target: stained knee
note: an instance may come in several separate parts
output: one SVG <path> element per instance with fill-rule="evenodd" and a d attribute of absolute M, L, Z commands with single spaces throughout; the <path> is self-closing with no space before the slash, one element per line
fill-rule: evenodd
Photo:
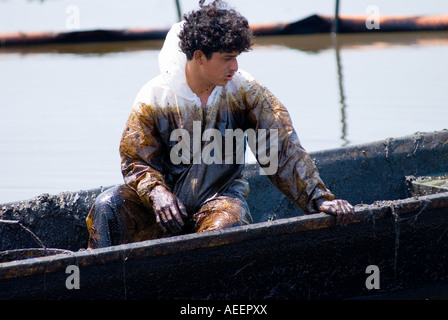
<path fill-rule="evenodd" d="M 112 244 L 114 236 L 114 234 L 118 232 L 120 228 L 120 223 L 118 215 L 117 217 L 118 212 L 117 208 L 122 200 L 117 193 L 117 187 L 113 187 L 104 191 L 97 196 L 86 219 L 86 223 L 89 234 L 89 248 L 94 248 L 108 246 Z"/>
<path fill-rule="evenodd" d="M 106 206 L 114 206 L 119 205 L 122 201 L 121 197 L 119 195 L 118 190 L 119 186 L 117 186 L 107 189 L 98 195 L 94 203 L 94 207 L 99 208 Z"/>
<path fill-rule="evenodd" d="M 228 228 L 235 226 L 241 225 L 241 221 L 236 216 L 223 211 L 213 212 L 214 213 L 204 212 L 201 216 L 197 216 L 196 223 L 196 232 L 201 232 L 218 230 Z"/>

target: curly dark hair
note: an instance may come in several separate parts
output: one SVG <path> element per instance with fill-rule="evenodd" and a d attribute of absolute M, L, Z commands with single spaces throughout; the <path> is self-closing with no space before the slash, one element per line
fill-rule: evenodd
<path fill-rule="evenodd" d="M 253 35 L 246 18 L 233 9 L 227 9 L 227 4 L 220 0 L 216 0 L 208 5 L 204 5 L 204 0 L 199 1 L 200 10 L 194 11 L 184 15 L 185 24 L 182 30 L 179 34 L 180 41 L 179 45 L 181 50 L 186 54 L 188 60 L 193 59 L 193 53 L 197 50 L 201 50 L 209 60 L 214 52 L 236 52 L 240 53 L 249 51 L 253 43 Z"/>

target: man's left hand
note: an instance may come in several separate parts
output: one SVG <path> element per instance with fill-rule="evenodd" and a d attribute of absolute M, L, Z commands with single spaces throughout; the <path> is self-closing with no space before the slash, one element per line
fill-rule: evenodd
<path fill-rule="evenodd" d="M 338 200 L 323 200 L 318 203 L 318 207 L 319 211 L 336 216 L 336 223 L 341 226 L 345 226 L 353 219 L 354 215 L 354 209 L 352 205 L 345 200 L 336 199 Z"/>

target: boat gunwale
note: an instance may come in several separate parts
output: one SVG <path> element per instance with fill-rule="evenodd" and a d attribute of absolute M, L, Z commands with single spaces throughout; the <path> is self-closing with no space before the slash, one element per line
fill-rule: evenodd
<path fill-rule="evenodd" d="M 125 244 L 95 249 L 85 249 L 78 251 L 0 263 L 0 280 L 34 275 L 43 273 L 64 272 L 68 265 L 76 265 L 80 267 L 85 267 L 103 265 L 110 263 L 124 262 L 130 259 L 135 260 L 175 254 L 187 251 L 233 244 L 265 237 L 273 237 L 301 232 L 310 232 L 324 228 L 338 227 L 334 216 L 323 213 L 298 216 L 234 227 L 221 230 L 189 234 Z M 355 206 L 355 215 L 350 224 L 361 223 L 395 216 L 401 218 L 411 215 L 417 219 L 418 215 L 426 211 L 448 208 L 448 192 L 440 193 L 395 200 L 386 200 L 378 201 L 372 204 L 359 204 Z"/>

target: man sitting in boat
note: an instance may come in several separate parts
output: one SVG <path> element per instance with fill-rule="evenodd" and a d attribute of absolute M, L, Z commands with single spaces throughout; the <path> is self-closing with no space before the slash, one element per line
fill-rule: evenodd
<path fill-rule="evenodd" d="M 174 25 L 169 32 L 159 56 L 160 75 L 148 82 L 139 92 L 124 130 L 120 145 L 121 164 L 125 183 L 104 191 L 96 200 L 87 218 L 87 225 L 90 235 L 88 247 L 95 248 L 194 232 L 212 231 L 253 222 L 246 201 L 250 189 L 243 175 L 245 145 L 249 144 L 265 174 L 295 204 L 308 214 L 323 212 L 334 215 L 338 224 L 346 225 L 354 215 L 354 208 L 346 200 L 334 200 L 334 195 L 325 187 L 313 162 L 301 145 L 287 110 L 273 94 L 249 74 L 238 69 L 237 56 L 251 48 L 253 39 L 248 20 L 219 0 L 206 5 L 201 0 L 199 9 L 184 16 L 184 21 Z"/>

